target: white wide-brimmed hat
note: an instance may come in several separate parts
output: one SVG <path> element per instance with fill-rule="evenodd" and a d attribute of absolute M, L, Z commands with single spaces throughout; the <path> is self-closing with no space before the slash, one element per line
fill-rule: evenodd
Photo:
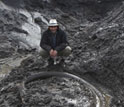
<path fill-rule="evenodd" d="M 55 19 L 50 19 L 48 26 L 50 27 L 51 26 L 58 26 L 57 20 Z"/>

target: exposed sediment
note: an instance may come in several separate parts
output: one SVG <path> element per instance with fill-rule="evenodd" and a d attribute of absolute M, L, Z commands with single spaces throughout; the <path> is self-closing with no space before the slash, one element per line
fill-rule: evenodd
<path fill-rule="evenodd" d="M 1 70 L 8 60 L 11 64 L 17 58 L 21 58 L 30 54 L 30 57 L 22 61 L 19 67 L 11 67 L 7 62 L 7 66 L 9 70 L 13 70 L 0 82 L 0 90 L 10 84 L 20 83 L 24 80 L 29 76 L 39 72 L 46 71 L 51 71 L 47 68 L 44 68 L 46 62 L 40 57 L 38 53 L 39 49 L 39 42 L 41 37 L 40 33 L 42 33 L 47 27 L 48 20 L 51 18 L 57 18 L 61 28 L 67 32 L 69 42 L 73 50 L 72 54 L 66 59 L 67 67 L 62 69 L 58 67 L 54 68 L 53 71 L 63 71 L 79 75 L 95 86 L 100 89 L 105 89 L 113 97 L 110 107 L 120 107 L 124 106 L 124 86 L 123 82 L 124 76 L 123 69 L 124 71 L 124 40 L 123 42 L 124 36 L 124 4 L 122 0 L 57 0 L 42 0 L 44 1 L 36 0 L 2 0 L 0 3 L 0 62 L 0 66 Z M 19 91 L 16 88 L 16 85 L 13 85 L 14 88 L 8 88 L 7 91 L 11 91 L 13 94 L 5 96 L 2 92 L 0 98 L 0 104 L 6 104 L 3 106 L 10 106 L 3 98 L 8 98 L 12 95 L 13 99 L 18 99 L 13 95 L 17 95 Z M 30 32 L 32 28 L 35 33 L 37 34 L 33 36 Z M 16 105 L 19 101 L 21 100 L 17 100 Z M 39 81 L 36 82 L 38 85 Z"/>

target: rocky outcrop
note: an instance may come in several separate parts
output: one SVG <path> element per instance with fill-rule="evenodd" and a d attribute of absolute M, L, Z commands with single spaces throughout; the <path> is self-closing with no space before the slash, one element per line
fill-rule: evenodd
<path fill-rule="evenodd" d="M 48 20 L 51 18 L 57 18 L 61 28 L 67 32 L 69 42 L 73 49 L 72 55 L 66 59 L 67 66 L 68 67 L 64 69 L 56 68 L 53 70 L 59 71 L 63 71 L 70 72 L 76 75 L 80 75 L 88 81 L 96 85 L 96 87 L 102 87 L 106 88 L 113 97 L 112 101 L 111 106 L 119 107 L 124 106 L 124 91 L 123 93 L 124 86 L 123 82 L 124 76 L 123 69 L 124 71 L 124 40 L 123 42 L 124 36 L 124 20 L 123 18 L 124 14 L 123 9 L 124 11 L 124 5 L 122 0 L 41 0 L 10 0 L 5 0 L 0 3 L 0 35 L 0 58 L 7 58 L 15 55 L 17 53 L 22 55 L 31 53 L 33 56 L 27 59 L 22 62 L 20 67 L 13 69 L 11 73 L 0 83 L 0 89 L 11 82 L 17 82 L 22 81 L 29 76 L 35 73 L 43 71 L 49 71 L 49 68 L 43 68 L 46 62 L 40 58 L 39 54 L 37 54 L 37 50 L 38 44 L 40 40 L 41 35 L 38 33 L 42 33 L 47 27 Z M 39 36 L 31 35 L 35 33 L 30 33 L 31 29 Z M 31 42 L 35 40 L 36 44 Z"/>

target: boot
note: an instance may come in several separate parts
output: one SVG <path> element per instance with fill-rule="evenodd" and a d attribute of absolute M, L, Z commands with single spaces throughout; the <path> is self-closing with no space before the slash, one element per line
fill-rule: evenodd
<path fill-rule="evenodd" d="M 53 58 L 49 58 L 48 60 L 48 64 L 49 66 L 54 65 L 54 61 Z"/>
<path fill-rule="evenodd" d="M 59 63 L 60 65 L 64 65 L 65 64 L 65 60 L 62 58 Z"/>

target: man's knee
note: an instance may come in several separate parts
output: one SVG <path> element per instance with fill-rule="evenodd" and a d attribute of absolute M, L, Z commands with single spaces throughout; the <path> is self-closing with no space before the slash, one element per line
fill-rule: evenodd
<path fill-rule="evenodd" d="M 69 46 L 67 46 L 64 50 L 60 52 L 60 56 L 65 56 L 66 57 L 70 55 L 72 51 L 71 47 Z"/>
<path fill-rule="evenodd" d="M 40 54 L 43 58 L 47 58 L 49 55 L 47 51 L 41 48 L 40 53 Z"/>
<path fill-rule="evenodd" d="M 71 53 L 72 51 L 72 50 L 70 46 L 67 46 L 64 50 L 68 57 Z"/>

